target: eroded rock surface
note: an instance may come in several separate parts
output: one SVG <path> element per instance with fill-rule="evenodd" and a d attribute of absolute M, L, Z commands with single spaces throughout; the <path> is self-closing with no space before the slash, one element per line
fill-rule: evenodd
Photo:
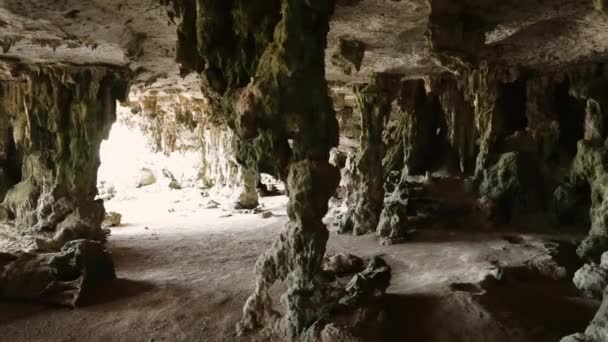
<path fill-rule="evenodd" d="M 16 64 L 1 64 L 0 115 L 10 120 L 10 131 L 12 135 L 12 147 L 5 152 L 20 168 L 15 173 L 2 205 L 9 213 L 8 219 L 14 224 L 16 234 L 49 239 L 44 248 L 59 249 L 66 241 L 82 238 L 104 241 L 106 234 L 100 227 L 105 212 L 102 201 L 94 199 L 97 194 L 96 182 L 99 163 L 99 149 L 102 140 L 107 137 L 110 128 L 116 117 L 116 100 L 124 99 L 128 86 L 128 76 L 123 69 L 97 66 L 87 67 L 64 65 L 50 65 L 28 66 Z"/>
<path fill-rule="evenodd" d="M 8 299 L 27 300 L 71 307 L 76 307 L 81 299 L 87 296 L 93 288 L 106 285 L 116 278 L 114 267 L 110 253 L 99 242 L 84 240 L 74 240 L 65 244 L 59 252 L 42 254 L 37 254 L 25 252 L 9 253 L 0 253 L 0 298 Z"/>
<path fill-rule="evenodd" d="M 318 276 L 329 233 L 321 220 L 327 210 L 327 202 L 339 181 L 339 171 L 328 163 L 329 150 L 338 143 L 338 126 L 327 91 L 327 85 L 324 75 L 324 53 L 333 3 L 324 1 L 306 2 L 284 0 L 260 3 L 238 2 L 223 5 L 215 1 L 171 1 L 173 12 L 181 19 L 178 30 L 178 60 L 186 70 L 200 72 L 215 115 L 235 131 L 235 156 L 240 165 L 276 175 L 285 180 L 289 196 L 288 213 L 290 221 L 268 252 L 261 256 L 256 265 L 257 282 L 255 291 L 245 305 L 243 318 L 238 328 L 240 334 L 263 327 L 294 341 L 327 311 L 327 296 L 325 286 Z M 282 299 L 286 309 L 282 318 L 274 309 L 269 289 L 277 280 L 286 280 L 288 288 Z"/>
<path fill-rule="evenodd" d="M 374 232 L 378 223 L 384 197 L 384 175 L 383 162 L 386 148 L 382 140 L 384 126 L 391 109 L 391 96 L 375 82 L 357 91 L 357 101 L 361 116 L 361 124 L 360 151 L 356 158 L 355 170 L 352 171 L 349 187 L 350 191 L 347 201 L 347 211 L 342 220 L 340 228 L 341 232 L 352 232 L 357 235 L 361 235 Z"/>

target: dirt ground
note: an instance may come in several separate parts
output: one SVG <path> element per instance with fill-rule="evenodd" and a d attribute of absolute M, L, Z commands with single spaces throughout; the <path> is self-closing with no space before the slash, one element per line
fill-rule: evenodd
<path fill-rule="evenodd" d="M 99 341 L 151 342 L 166 341 L 253 341 L 252 337 L 237 337 L 233 329 L 241 314 L 241 308 L 254 286 L 253 266 L 257 258 L 269 245 L 287 219 L 285 212 L 286 197 L 263 198 L 263 205 L 275 215 L 263 219 L 260 214 L 237 214 L 219 209 L 205 209 L 190 197 L 199 195 L 175 191 L 172 195 L 149 193 L 106 203 L 107 209 L 123 212 L 123 225 L 113 229 L 107 246 L 112 251 L 120 280 L 91 299 L 88 305 L 74 310 L 19 303 L 0 303 L 0 341 L 12 342 Z M 381 255 L 393 267 L 393 279 L 386 302 L 391 340 L 423 342 L 554 342 L 564 335 L 583 330 L 592 317 L 599 303 L 581 298 L 570 282 L 572 270 L 577 266 L 573 243 L 579 237 L 562 231 L 549 234 L 487 231 L 476 231 L 474 227 L 443 227 L 421 232 L 411 241 L 400 245 L 380 246 L 373 236 L 358 237 L 339 235 L 332 231 L 328 253 L 347 252 L 362 256 Z"/>

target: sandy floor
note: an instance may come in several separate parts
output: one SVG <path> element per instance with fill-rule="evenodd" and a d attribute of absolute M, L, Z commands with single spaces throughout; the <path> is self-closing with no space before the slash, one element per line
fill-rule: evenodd
<path fill-rule="evenodd" d="M 145 193 L 138 195 L 138 200 L 109 201 L 106 207 L 124 214 L 122 227 L 114 228 L 108 246 L 113 253 L 120 280 L 95 298 L 90 305 L 74 310 L 19 303 L 0 303 L 0 341 L 14 342 L 95 341 L 251 341 L 251 337 L 237 338 L 234 333 L 234 325 L 240 317 L 241 307 L 254 286 L 253 266 L 258 256 L 267 248 L 286 220 L 284 197 L 264 198 L 263 205 L 275 215 L 266 219 L 257 214 L 235 214 L 225 218 L 229 212 L 218 209 L 202 209 L 194 192 L 178 191 L 169 194 Z M 578 297 L 567 276 L 562 281 L 547 278 L 561 273 L 556 261 L 569 268 L 575 267 L 573 245 L 566 243 L 556 244 L 553 240 L 571 241 L 572 235 L 554 233 L 550 239 L 540 234 L 524 234 L 450 229 L 422 231 L 413 242 L 392 246 L 380 246 L 372 236 L 356 237 L 331 234 L 329 253 L 348 252 L 362 256 L 381 255 L 393 266 L 393 280 L 387 302 L 391 334 L 394 341 L 440 342 L 558 341 L 559 337 L 584 329 L 599 304 Z"/>

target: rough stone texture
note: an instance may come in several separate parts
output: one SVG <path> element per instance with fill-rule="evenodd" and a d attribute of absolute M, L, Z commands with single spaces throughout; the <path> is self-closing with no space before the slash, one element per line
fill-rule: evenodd
<path fill-rule="evenodd" d="M 343 70 L 345 74 L 349 75 L 356 71 L 360 70 L 362 61 L 365 53 L 365 43 L 345 36 L 339 38 L 339 45 L 337 53 L 332 56 L 332 63 L 337 65 Z"/>
<path fill-rule="evenodd" d="M 540 210 L 540 206 L 539 191 L 537 187 L 538 173 L 532 161 L 526 160 L 523 155 L 512 152 L 501 155 L 497 163 L 487 170 L 483 170 L 482 180 L 479 190 L 480 194 L 495 202 L 504 211 L 502 214 L 506 222 L 511 221 L 513 217 Z"/>
<path fill-rule="evenodd" d="M 209 188 L 215 187 L 220 193 L 228 193 L 232 204 L 235 208 L 251 209 L 258 206 L 258 194 L 256 190 L 258 182 L 260 176 L 255 166 L 245 166 L 238 163 L 235 159 L 236 154 L 235 145 L 239 143 L 233 132 L 229 128 L 224 125 L 217 125 L 210 123 L 201 127 L 202 167 L 200 174 L 204 185 Z"/>
<path fill-rule="evenodd" d="M 602 299 L 603 291 L 608 284 L 608 270 L 600 266 L 596 265 L 586 264 L 575 273 L 573 280 L 575 286 L 587 296 L 596 299 Z"/>
<path fill-rule="evenodd" d="M 391 276 L 391 268 L 384 260 L 378 257 L 373 257 L 368 263 L 366 269 L 354 276 L 345 288 L 347 295 L 340 300 L 340 304 L 352 305 L 366 297 L 373 296 L 382 296 L 390 284 Z"/>
<path fill-rule="evenodd" d="M 608 329 L 606 329 L 608 322 L 608 287 L 606 287 L 603 292 L 603 301 L 594 318 L 586 329 L 584 333 L 578 333 L 564 338 L 560 342 L 600 342 L 608 340 Z"/>
<path fill-rule="evenodd" d="M 255 3 L 243 1 L 226 2 L 209 0 L 195 3 L 191 1 L 171 1 L 173 13 L 179 18 L 177 59 L 185 70 L 200 72 L 204 91 L 210 100 L 214 117 L 235 130 L 235 159 L 246 168 L 256 167 L 262 172 L 273 174 L 285 179 L 289 196 L 288 213 L 290 221 L 268 252 L 261 256 L 256 265 L 257 282 L 255 291 L 245 305 L 243 318 L 238 328 L 240 334 L 262 326 L 291 340 L 296 339 L 326 312 L 327 295 L 324 290 L 325 286 L 318 276 L 329 232 L 321 221 L 327 210 L 327 202 L 339 181 L 339 171 L 328 163 L 330 149 L 338 144 L 338 124 L 328 94 L 324 71 L 324 53 L 333 3 L 328 1 L 305 2 L 290 0 Z M 284 316 L 280 317 L 273 308 L 269 289 L 277 280 L 285 280 L 289 287 L 281 299 L 285 306 Z"/>
<path fill-rule="evenodd" d="M 324 341 L 328 342 L 332 341 L 358 342 L 384 340 L 386 336 L 385 322 L 387 313 L 385 312 L 383 303 L 385 292 L 392 278 L 391 269 L 383 259 L 373 256 L 367 263 L 365 269 L 352 277 L 345 289 L 334 285 L 333 292 L 334 303 L 332 309 L 322 320 L 316 322 L 300 337 L 299 341 L 311 342 Z"/>
<path fill-rule="evenodd" d="M 148 186 L 154 184 L 157 180 L 155 175 L 152 170 L 151 170 L 147 168 L 144 168 L 140 169 L 135 182 L 135 186 L 139 188 L 139 187 L 143 187 Z"/>
<path fill-rule="evenodd" d="M 156 85 L 132 87 L 127 100 L 122 104 L 130 109 L 132 115 L 122 115 L 118 120 L 130 127 L 137 127 L 148 139 L 149 148 L 154 152 L 163 152 L 167 155 L 177 151 L 184 151 L 199 150 L 201 143 L 200 131 L 204 130 L 204 126 L 209 124 L 206 120 L 207 103 L 199 90 L 178 84 L 170 85 L 162 83 Z M 188 82 L 193 82 L 196 78 L 188 75 Z"/>
<path fill-rule="evenodd" d="M 403 172 L 408 175 L 414 175 L 423 174 L 432 168 L 432 164 L 437 158 L 428 158 L 430 153 L 439 154 L 438 145 L 434 142 L 438 141 L 437 132 L 439 128 L 438 119 L 441 115 L 439 108 L 433 108 L 433 98 L 427 95 L 424 82 L 421 80 L 414 80 L 402 83 L 399 103 L 404 117 L 403 121 L 402 142 L 404 149 L 404 162 L 405 166 Z"/>
<path fill-rule="evenodd" d="M 35 254 L 26 252 L 8 253 L 0 253 L 0 297 L 6 299 L 31 300 L 52 304 L 74 307 L 96 286 L 103 286 L 116 278 L 111 255 L 100 243 L 86 240 L 75 240 L 67 243 L 57 253 Z"/>
<path fill-rule="evenodd" d="M 338 276 L 342 276 L 359 272 L 363 270 L 364 264 L 363 259 L 351 254 L 341 253 L 336 255 L 326 256 L 323 260 L 323 262 L 321 267 L 324 272 L 329 272 Z"/>
<path fill-rule="evenodd" d="M 116 117 L 116 100 L 125 98 L 128 82 L 124 70 L 105 67 L 81 67 L 65 65 L 44 65 L 32 67 L 2 64 L 0 83 L 0 115 L 10 118 L 15 149 L 13 158 L 18 158 L 21 168 L 19 182 L 8 190 L 3 205 L 14 219 L 15 228 L 19 234 L 53 239 L 45 247 L 58 249 L 67 241 L 80 238 L 86 238 L 103 241 L 106 234 L 99 228 L 104 216 L 103 202 L 95 199 L 97 192 L 96 183 L 101 141 L 108 136 L 109 130 Z"/>
<path fill-rule="evenodd" d="M 376 233 L 379 239 L 382 244 L 392 244 L 402 242 L 408 238 L 409 231 L 413 228 L 412 224 L 416 219 L 415 201 L 424 193 L 424 187 L 407 181 L 406 177 L 403 174 L 402 177 L 392 193 L 386 198 Z"/>
<path fill-rule="evenodd" d="M 212 175 L 224 174 L 228 184 L 238 185 L 238 176 L 267 171 L 285 180 L 296 162 L 324 163 L 327 150 L 338 142 L 336 127 L 326 94 L 326 77 L 341 96 L 334 96 L 334 106 L 339 112 L 343 147 L 351 148 L 358 133 L 353 119 L 354 95 L 350 90 L 354 84 L 367 83 L 374 74 L 388 74 L 424 85 L 425 101 L 402 102 L 398 128 L 382 132 L 384 144 L 401 133 L 407 143 L 388 150 L 383 162 L 382 181 L 393 176 L 392 171 L 475 174 L 474 186 L 481 185 L 484 208 L 504 216 L 536 207 L 530 202 L 541 202 L 537 209 L 543 211 L 555 193 L 552 209 L 560 222 L 581 222 L 591 205 L 591 232 L 579 249 L 581 256 L 596 260 L 607 249 L 604 158 L 605 128 L 605 72 L 593 64 L 608 58 L 608 20 L 605 0 L 506 1 L 470 0 L 337 1 L 334 18 L 327 19 L 330 5 L 319 1 L 268 1 L 168 0 L 171 21 L 177 21 L 179 44 L 173 49 L 174 29 L 156 0 L 111 0 L 77 1 L 5 0 L 0 11 L 0 58 L 32 63 L 75 63 L 131 67 L 138 92 L 151 85 L 160 91 L 179 83 L 187 92 L 200 83 L 196 77 L 180 79 L 179 74 L 193 71 L 201 75 L 202 95 L 214 125 L 237 132 L 230 138 L 208 139 L 208 145 L 231 146 L 233 158 L 213 159 L 203 173 L 209 182 L 222 183 Z M 23 147 L 14 143 L 12 125 L 0 114 L 0 196 L 9 191 L 11 211 L 26 212 L 44 201 L 28 198 L 37 192 L 33 184 L 19 183 L 32 162 L 20 157 Z M 191 131 L 195 115 L 172 115 L 189 111 L 172 105 L 171 110 L 147 122 L 159 148 L 170 150 L 178 147 L 177 137 Z M 317 246 L 309 251 L 292 254 L 302 263 L 294 263 L 282 274 L 303 272 L 302 279 L 311 279 L 323 251 Z M 148 92 L 131 103 L 149 118 L 164 111 L 163 99 L 172 98 L 175 92 Z M 439 165 L 427 165 L 422 157 L 430 148 L 427 138 L 440 146 Z M 434 113 L 442 112 L 435 123 L 421 111 L 403 110 L 405 105 L 421 106 L 431 102 Z M 345 174 L 351 176 L 349 194 L 357 190 L 356 182 L 362 179 L 352 157 Z M 295 225 L 312 241 L 323 240 L 316 221 L 311 232 Z M 299 334 L 309 323 L 308 318 L 292 320 Z M 402 214 L 402 207 L 386 206 L 394 209 L 385 222 Z M 320 324 L 328 336 L 335 336 L 337 327 Z M 254 177 L 246 177 L 251 180 L 242 188 L 252 193 Z M 173 63 L 174 54 L 183 67 L 180 71 Z M 395 231 L 401 223 L 393 223 L 389 231 Z M 536 175 L 528 180 L 527 167 Z M 313 268 L 301 266 L 312 259 Z M 172 124 L 180 121 L 187 130 Z M 584 138 L 577 151 L 575 142 Z M 206 147 L 206 155 L 217 154 Z M 284 235 L 294 240 L 301 235 Z M 577 153 L 572 171 L 569 165 Z M 579 120 L 581 102 L 583 120 Z"/>
<path fill-rule="evenodd" d="M 356 181 L 351 186 L 355 191 L 349 194 L 348 205 L 348 210 L 344 217 L 340 228 L 342 232 L 352 231 L 355 235 L 367 234 L 375 231 L 379 218 L 384 198 L 384 171 L 382 161 L 384 157 L 385 149 L 382 138 L 385 122 L 391 109 L 390 95 L 380 89 L 377 84 L 373 83 L 357 92 L 359 108 L 361 113 L 361 126 L 360 149 L 356 163 L 356 178 L 351 176 L 351 181 Z"/>
<path fill-rule="evenodd" d="M 478 138 L 478 133 L 475 126 L 475 120 L 474 105 L 467 98 L 463 90 L 459 88 L 459 82 L 454 78 L 445 76 L 433 79 L 431 87 L 436 94 L 438 94 L 440 104 L 445 114 L 445 121 L 448 134 L 448 138 L 451 145 L 458 154 L 460 172 L 466 175 L 472 174 L 475 168 L 476 150 L 476 142 Z"/>
<path fill-rule="evenodd" d="M 277 326 L 279 317 L 272 307 L 272 301 L 268 291 L 276 280 L 285 279 L 290 287 L 282 297 L 282 302 L 288 309 L 282 323 L 286 332 L 293 340 L 325 313 L 332 305 L 323 291 L 324 285 L 318 277 L 318 274 L 329 234 L 321 219 L 327 208 L 327 201 L 331 194 L 328 190 L 335 188 L 338 181 L 337 171 L 328 165 L 319 164 L 303 161 L 292 165 L 287 182 L 290 200 L 288 206 L 289 222 L 280 236 L 269 250 L 259 258 L 256 264 L 256 272 L 258 279 L 255 292 L 248 300 L 244 309 L 244 316 L 239 329 L 251 329 L 263 326 L 268 327 Z M 311 184 L 321 184 L 317 189 L 310 189 Z M 311 190 L 307 192 L 295 191 L 293 189 L 307 189 Z M 307 288 L 307 292 L 299 292 Z"/>
<path fill-rule="evenodd" d="M 591 208 L 590 212 L 591 224 L 589 235 L 586 239 L 579 247 L 578 252 L 581 257 L 585 259 L 598 261 L 602 253 L 608 249 L 605 201 L 606 177 L 605 161 L 606 155 L 605 149 L 593 142 L 587 141 L 580 141 L 578 145 L 578 153 L 573 165 L 572 170 L 571 182 L 575 184 L 582 182 L 588 182 L 591 188 Z"/>
<path fill-rule="evenodd" d="M 237 186 L 236 191 L 231 199 L 233 207 L 236 209 L 251 209 L 255 208 L 259 205 L 257 187 L 261 177 L 255 168 L 239 167 L 237 177 Z"/>
<path fill-rule="evenodd" d="M 101 225 L 103 227 L 101 228 L 116 227 L 120 226 L 122 218 L 122 214 L 115 212 L 107 212 L 104 220 Z"/>

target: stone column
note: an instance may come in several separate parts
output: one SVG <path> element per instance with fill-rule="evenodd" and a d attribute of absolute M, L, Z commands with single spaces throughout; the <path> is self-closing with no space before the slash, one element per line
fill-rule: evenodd
<path fill-rule="evenodd" d="M 103 202 L 95 199 L 100 146 L 103 139 L 107 138 L 110 128 L 116 118 L 116 100 L 125 98 L 128 87 L 127 73 L 123 69 L 106 67 L 87 67 L 42 65 L 25 68 L 13 66 L 12 76 L 0 80 L 0 117 L 10 117 L 15 148 L 20 157 L 21 179 L 7 193 L 2 205 L 8 212 L 19 234 L 46 239 L 47 244 L 38 247 L 58 250 L 66 241 L 81 238 L 103 241 L 106 235 L 100 226 L 105 214 Z"/>

